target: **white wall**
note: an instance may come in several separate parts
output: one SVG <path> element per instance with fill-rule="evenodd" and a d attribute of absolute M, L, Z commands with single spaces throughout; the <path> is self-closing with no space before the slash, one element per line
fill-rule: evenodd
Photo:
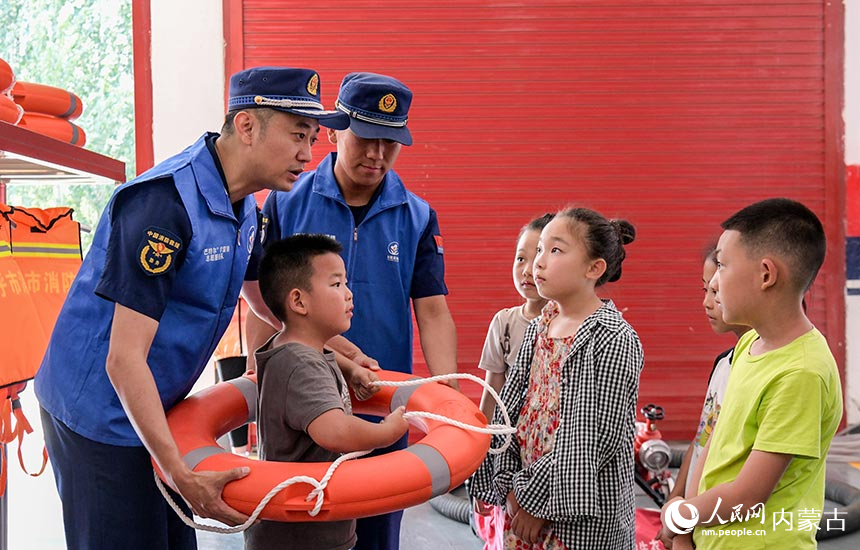
<path fill-rule="evenodd" d="M 845 165 L 860 165 L 860 35 L 860 0 L 845 0 L 845 106 L 844 110 L 845 132 Z M 846 299 L 846 387 L 845 404 L 849 424 L 860 423 L 860 295 L 848 295 Z M 860 197 L 855 196 L 850 198 L 857 201 Z"/>
<path fill-rule="evenodd" d="M 860 98 L 857 97 L 860 93 L 860 35 L 860 0 L 845 0 L 845 106 L 844 110 L 845 130 L 845 160 L 847 165 L 855 165 L 860 164 Z"/>
<path fill-rule="evenodd" d="M 156 164 L 186 148 L 207 131 L 219 132 L 223 122 L 225 109 L 224 97 L 225 81 L 222 2 L 211 0 L 151 0 L 151 18 L 153 121 L 153 140 L 154 160 Z M 207 370 L 199 379 L 193 391 L 212 384 L 214 378 Z"/>
<path fill-rule="evenodd" d="M 157 163 L 187 147 L 206 131 L 218 131 L 223 121 L 224 111 L 224 48 L 222 14 L 222 2 L 209 0 L 151 0 L 153 125 L 154 162 Z"/>

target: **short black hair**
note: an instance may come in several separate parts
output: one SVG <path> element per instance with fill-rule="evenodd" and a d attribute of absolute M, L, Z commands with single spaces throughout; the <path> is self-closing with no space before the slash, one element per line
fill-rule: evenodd
<path fill-rule="evenodd" d="M 253 114 L 259 122 L 261 131 L 264 133 L 270 120 L 276 111 L 268 108 L 250 108 L 248 109 L 237 109 L 226 113 L 225 118 L 220 133 L 226 135 L 232 134 L 235 130 L 234 118 L 240 111 L 245 111 Z"/>
<path fill-rule="evenodd" d="M 740 232 L 740 241 L 754 254 L 775 254 L 787 263 L 790 271 L 789 279 L 800 292 L 805 292 L 812 284 L 824 260 L 826 249 L 826 239 L 823 227 L 818 217 L 807 207 L 801 203 L 787 198 L 771 198 L 747 206 L 724 221 L 720 226 L 725 230 L 731 230 Z"/>
<path fill-rule="evenodd" d="M 340 254 L 343 249 L 341 244 L 329 236 L 318 234 L 297 234 L 282 240 L 273 242 L 268 246 L 260 263 L 258 272 L 260 289 L 264 302 L 280 322 L 286 322 L 286 312 L 285 303 L 288 295 L 293 289 L 310 290 L 310 281 L 314 274 L 312 262 L 313 258 L 329 253 Z"/>

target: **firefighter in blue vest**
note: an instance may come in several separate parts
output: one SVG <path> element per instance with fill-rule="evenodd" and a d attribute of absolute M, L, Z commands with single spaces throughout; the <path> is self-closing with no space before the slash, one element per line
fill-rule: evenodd
<path fill-rule="evenodd" d="M 407 121 L 413 93 L 403 83 L 391 77 L 372 73 L 351 73 L 343 79 L 336 104 L 337 109 L 349 115 L 349 130 L 328 129 L 328 137 L 338 150 L 322 160 L 315 171 L 302 175 L 290 193 L 272 190 L 263 208 L 264 243 L 299 233 L 319 233 L 332 236 L 342 244 L 348 284 L 354 296 L 355 308 L 351 327 L 344 339 L 330 341 L 328 345 L 360 364 L 408 373 L 412 371 L 412 309 L 418 323 L 421 346 L 431 375 L 456 373 L 456 329 L 446 302 L 447 289 L 444 280 L 443 243 L 435 211 L 423 200 L 408 190 L 392 169 L 403 145 L 413 144 Z M 357 549 L 398 549 L 401 512 L 357 520 Z M 279 325 L 268 311 L 254 311 L 247 324 L 251 349 L 263 344 Z M 385 452 L 406 447 L 405 437 Z"/>
<path fill-rule="evenodd" d="M 152 456 L 178 492 L 198 515 L 237 525 L 248 518 L 223 503 L 221 492 L 224 484 L 247 475 L 247 469 L 195 473 L 186 466 L 167 427 L 165 411 L 185 397 L 205 367 L 231 318 L 244 282 L 256 279 L 256 257 L 260 255 L 259 214 L 253 193 L 265 188 L 288 193 L 304 170 L 322 124 L 339 130 L 349 126 L 346 114 L 322 109 L 318 73 L 307 69 L 260 67 L 239 72 L 231 77 L 228 111 L 220 134 L 208 132 L 188 148 L 116 189 L 101 217 L 92 246 L 67 296 L 35 382 L 49 452 L 63 508 L 67 548 L 141 549 L 196 548 L 196 536 L 168 506 L 153 483 Z"/>

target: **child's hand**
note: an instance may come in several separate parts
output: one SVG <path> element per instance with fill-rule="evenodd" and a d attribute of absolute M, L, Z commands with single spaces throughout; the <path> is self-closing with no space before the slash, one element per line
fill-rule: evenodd
<path fill-rule="evenodd" d="M 661 510 L 661 519 L 662 525 L 661 529 L 658 533 L 659 539 L 667 550 L 673 548 L 673 542 L 676 538 L 676 533 L 667 527 L 665 516 L 668 506 L 678 500 L 683 500 L 683 497 L 678 496 L 667 501 L 663 506 Z"/>
<path fill-rule="evenodd" d="M 488 516 L 491 512 L 491 506 L 484 502 L 478 499 L 474 499 L 473 504 L 474 512 L 482 516 Z"/>
<path fill-rule="evenodd" d="M 506 498 L 506 505 L 507 514 L 512 518 L 516 515 L 520 508 L 519 504 L 516 498 L 514 491 L 510 491 Z"/>
<path fill-rule="evenodd" d="M 653 540 L 654 541 L 659 541 L 666 550 L 671 550 L 677 538 L 670 538 L 668 534 L 669 530 L 665 526 L 661 526 L 660 530 L 658 531 Z"/>
<path fill-rule="evenodd" d="M 547 522 L 545 519 L 539 518 L 532 515 L 522 508 L 519 503 L 514 492 L 512 491 L 507 495 L 506 502 L 506 514 L 512 518 L 511 524 L 511 528 L 515 535 L 527 543 L 532 544 L 539 542 L 541 538 L 541 532 Z"/>
<path fill-rule="evenodd" d="M 667 550 L 693 550 L 694 547 L 691 534 L 685 534 L 683 535 L 678 535 L 671 541 L 670 546 L 666 547 Z"/>
<path fill-rule="evenodd" d="M 407 432 L 409 425 L 406 419 L 404 418 L 405 406 L 400 406 L 387 416 L 386 416 L 380 425 L 384 426 L 390 430 L 391 440 L 383 446 L 385 446 L 392 444 L 398 440 L 403 434 Z"/>
<path fill-rule="evenodd" d="M 378 392 L 381 388 L 372 383 L 379 379 L 376 373 L 372 369 L 360 367 L 355 367 L 350 372 L 349 381 L 349 385 L 357 399 L 361 401 L 368 399 L 374 394 Z M 377 365 L 375 370 L 379 370 Z"/>
<path fill-rule="evenodd" d="M 547 522 L 547 520 L 533 516 L 524 509 L 521 506 L 513 517 L 511 524 L 511 528 L 515 535 L 530 545 L 540 542 L 542 538 L 542 531 Z"/>
<path fill-rule="evenodd" d="M 246 359 L 246 370 L 244 376 L 255 374 L 256 368 L 256 358 L 254 353 L 249 353 Z"/>

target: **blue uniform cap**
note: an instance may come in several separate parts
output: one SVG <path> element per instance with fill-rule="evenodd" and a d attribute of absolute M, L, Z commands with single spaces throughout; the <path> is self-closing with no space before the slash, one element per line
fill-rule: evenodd
<path fill-rule="evenodd" d="M 280 67 L 257 67 L 235 73 L 230 80 L 228 111 L 232 111 L 255 108 L 269 108 L 319 120 L 320 124 L 338 130 L 349 128 L 349 119 L 343 112 L 325 110 L 320 99 L 320 77 L 315 71 L 308 69 Z"/>
<path fill-rule="evenodd" d="M 412 99 L 412 91 L 405 85 L 393 77 L 372 73 L 359 72 L 349 74 L 343 79 L 335 106 L 341 111 L 349 115 L 350 122 L 349 127 L 359 137 L 370 139 L 389 139 L 408 146 L 412 144 L 412 136 L 407 126 L 408 112 Z"/>

